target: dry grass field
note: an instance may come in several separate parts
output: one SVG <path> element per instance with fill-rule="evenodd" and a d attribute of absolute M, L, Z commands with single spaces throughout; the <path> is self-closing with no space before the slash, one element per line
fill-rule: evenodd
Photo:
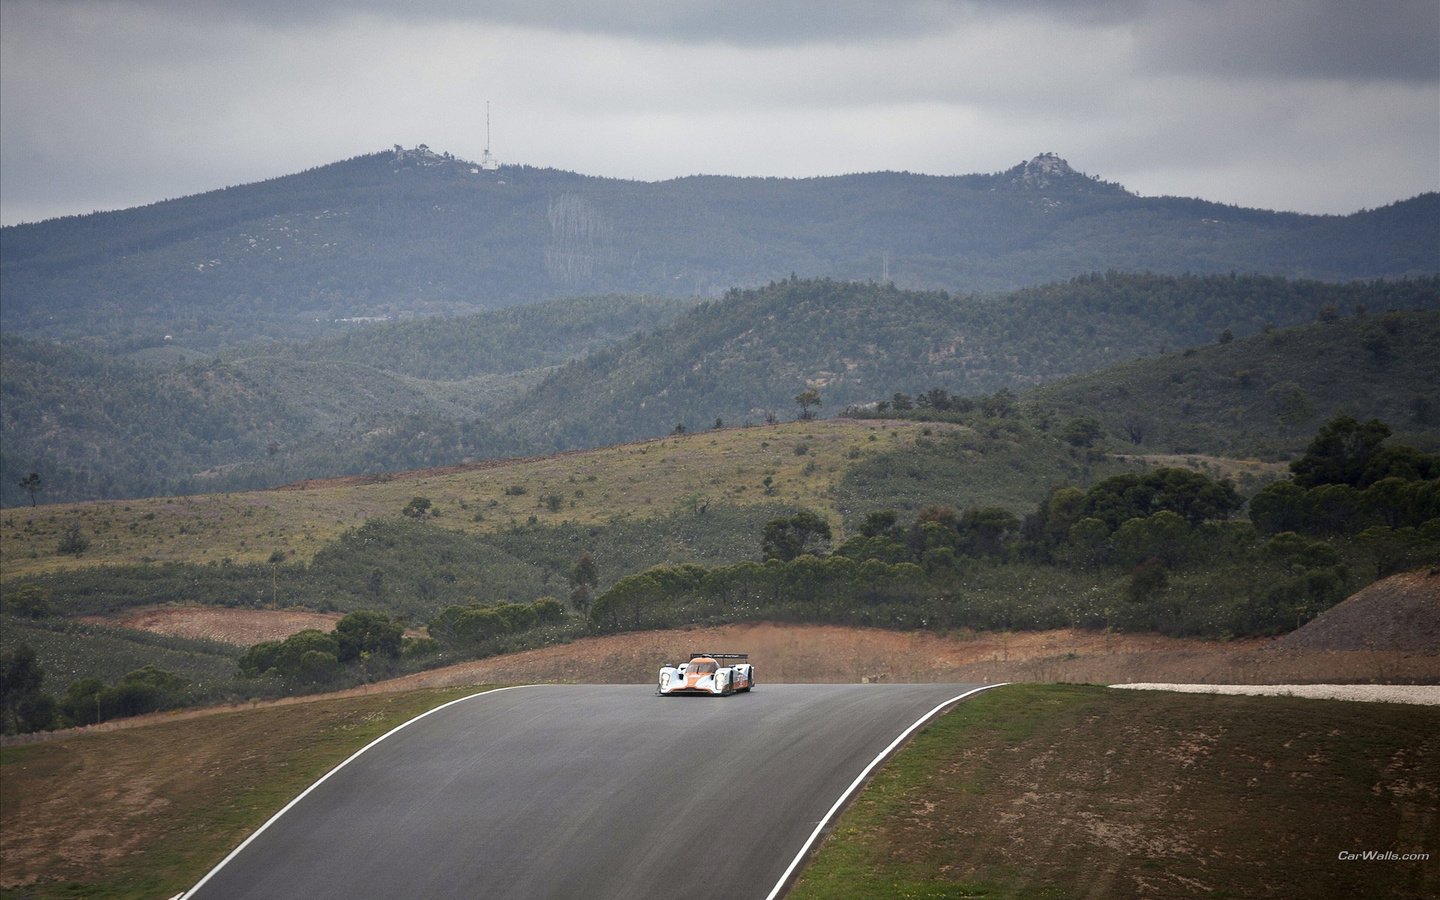
<path fill-rule="evenodd" d="M 473 533 L 492 532 L 534 518 L 547 524 L 604 522 L 616 516 L 656 517 L 711 502 L 800 505 L 826 513 L 839 525 L 831 491 L 850 463 L 868 453 L 904 446 L 928 431 L 960 427 L 917 423 L 831 419 L 752 428 L 730 428 L 544 457 L 493 461 L 431 470 L 306 482 L 266 491 L 11 508 L 0 511 L 0 566 L 8 578 L 70 568 L 143 562 L 263 562 L 279 549 L 294 559 L 308 560 L 324 545 L 373 517 L 398 514 L 414 496 L 431 499 L 438 526 Z M 92 543 L 82 557 L 56 553 L 60 538 L 70 526 L 78 526 Z M 763 480 L 772 477 L 776 493 L 766 495 Z M 549 496 L 559 496 L 559 509 L 550 509 Z"/>

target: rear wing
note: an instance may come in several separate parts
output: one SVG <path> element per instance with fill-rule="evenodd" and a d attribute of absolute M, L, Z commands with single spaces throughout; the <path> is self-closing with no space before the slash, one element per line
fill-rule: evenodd
<path fill-rule="evenodd" d="M 688 655 L 691 660 L 702 657 L 706 657 L 714 659 L 718 662 L 726 660 L 730 660 L 748 663 L 748 654 L 744 653 L 721 653 L 693 652 Z"/>

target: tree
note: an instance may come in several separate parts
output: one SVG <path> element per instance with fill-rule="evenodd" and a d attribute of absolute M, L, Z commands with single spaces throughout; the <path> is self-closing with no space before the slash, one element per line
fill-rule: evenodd
<path fill-rule="evenodd" d="M 337 660 L 342 663 L 351 662 L 361 658 L 363 654 L 381 655 L 394 659 L 399 657 L 404 628 L 385 614 L 373 611 L 363 610 L 348 614 L 336 624 L 335 633 L 338 643 Z"/>
<path fill-rule="evenodd" d="M 339 642 L 334 633 L 326 633 L 316 629 L 305 629 L 285 639 L 280 645 L 273 658 L 272 669 L 285 678 L 316 681 L 333 673 L 339 666 Z"/>
<path fill-rule="evenodd" d="M 762 559 L 779 559 L 787 562 L 809 551 L 811 542 L 831 541 L 832 533 L 829 524 L 813 512 L 803 511 L 788 518 L 779 518 L 772 520 L 765 525 L 762 535 Z"/>
<path fill-rule="evenodd" d="M 113 687 L 102 692 L 98 698 L 104 718 L 129 717 L 152 712 L 179 705 L 190 682 L 180 675 L 149 664 L 124 675 Z"/>
<path fill-rule="evenodd" d="M 81 726 L 98 723 L 101 719 L 101 696 L 105 689 L 104 683 L 99 678 L 87 677 L 71 682 L 67 687 L 59 702 L 59 710 L 65 722 L 73 726 Z"/>
<path fill-rule="evenodd" d="M 1323 424 L 1302 456 L 1290 463 L 1294 483 L 1305 489 L 1327 484 L 1343 484 L 1363 487 L 1363 479 L 1368 465 L 1380 449 L 1381 444 L 1391 433 L 1389 427 L 1376 418 L 1362 424 L 1348 415 L 1339 415 Z"/>
<path fill-rule="evenodd" d="M 44 672 L 38 663 L 35 651 L 28 644 L 21 644 L 13 652 L 0 651 L 0 733 L 7 734 L 32 731 L 48 726 L 54 707 L 53 699 L 46 705 L 41 689 L 44 681 Z M 48 717 L 37 713 L 47 708 L 50 712 Z"/>
<path fill-rule="evenodd" d="M 53 610 L 49 592 L 37 584 L 30 583 L 0 594 L 0 609 L 6 614 L 29 618 L 43 618 L 52 614 Z"/>
<path fill-rule="evenodd" d="M 265 641 L 253 645 L 240 657 L 239 664 L 240 674 L 245 677 L 259 677 L 270 671 L 273 667 L 282 645 L 281 641 Z"/>
<path fill-rule="evenodd" d="M 1135 445 L 1143 444 L 1147 437 L 1151 428 L 1149 420 L 1137 413 L 1132 413 L 1125 415 L 1122 425 L 1128 439 Z"/>
<path fill-rule="evenodd" d="M 18 482 L 19 486 L 29 493 L 32 503 L 32 507 L 37 505 L 36 495 L 42 489 L 42 480 L 40 475 L 35 472 L 30 472 Z"/>
<path fill-rule="evenodd" d="M 1144 603 L 1156 598 L 1168 588 L 1168 575 L 1163 561 L 1157 558 L 1151 558 L 1137 565 L 1132 572 L 1126 591 L 1127 599 L 1134 603 Z"/>
<path fill-rule="evenodd" d="M 1308 519 L 1306 530 L 1316 534 L 1342 536 L 1362 529 L 1369 522 L 1368 510 L 1362 493 L 1348 484 L 1326 484 L 1307 492 Z"/>
<path fill-rule="evenodd" d="M 638 629 L 645 624 L 648 613 L 659 606 L 664 600 L 664 589 L 651 572 L 644 572 L 623 577 L 597 598 L 591 612 L 591 620 L 600 626 L 615 629 L 626 627 Z"/>
<path fill-rule="evenodd" d="M 1244 501 L 1228 481 L 1214 482 L 1203 474 L 1180 468 L 1161 468 L 1145 475 L 1125 474 L 1105 479 L 1088 490 L 1081 516 L 1099 518 L 1113 530 L 1131 518 L 1143 518 L 1161 510 L 1174 511 L 1195 527 L 1206 520 L 1226 518 L 1241 507 Z"/>
<path fill-rule="evenodd" d="M 1308 518 L 1308 498 L 1306 492 L 1291 481 L 1277 481 L 1266 486 L 1251 499 L 1249 514 L 1252 522 L 1262 534 L 1299 531 L 1305 528 Z"/>
<path fill-rule="evenodd" d="M 1019 529 L 1021 522 L 1012 512 L 1000 507 L 985 507 L 965 511 L 960 521 L 960 533 L 962 537 L 962 549 L 968 555 L 976 557 L 1003 556 L 1006 552 L 1007 544 Z"/>
<path fill-rule="evenodd" d="M 861 527 L 861 534 L 866 537 L 873 537 L 890 535 L 896 526 L 897 514 L 894 510 L 881 510 L 868 513 L 864 522 Z"/>
<path fill-rule="evenodd" d="M 1012 415 L 1016 409 L 1016 397 L 1008 388 L 1001 388 L 994 394 L 980 400 L 980 407 L 983 415 L 990 418 L 1006 418 Z"/>
<path fill-rule="evenodd" d="M 1056 558 L 1077 570 L 1089 570 L 1097 567 L 1104 563 L 1109 552 L 1109 542 L 1110 532 L 1103 521 L 1093 518 L 1085 518 L 1074 523 L 1068 530 L 1065 541 L 1056 551 Z"/>
<path fill-rule="evenodd" d="M 1191 538 L 1191 529 L 1184 518 L 1172 511 L 1163 510 L 1145 518 L 1135 518 L 1127 521 L 1116 531 L 1111 540 L 1115 554 L 1122 563 L 1136 563 L 1148 559 L 1158 559 L 1168 567 L 1173 568 L 1185 563 Z"/>
<path fill-rule="evenodd" d="M 577 560 L 568 578 L 572 586 L 587 586 L 593 589 L 598 583 L 598 569 L 592 555 L 589 551 L 584 551 Z"/>
<path fill-rule="evenodd" d="M 1093 446 L 1094 442 L 1103 435 L 1103 428 L 1097 420 L 1091 417 L 1080 417 L 1072 420 L 1063 427 L 1061 434 L 1062 439 L 1073 446 L 1085 448 Z"/>
<path fill-rule="evenodd" d="M 403 514 L 409 517 L 416 518 L 421 518 L 431 513 L 432 507 L 432 501 L 426 497 L 417 496 L 412 498 L 402 510 Z"/>
<path fill-rule="evenodd" d="M 1313 413 L 1313 404 L 1305 392 L 1295 381 L 1286 381 L 1275 384 L 1267 390 L 1267 396 L 1273 399 L 1278 420 L 1288 428 L 1296 428 L 1309 420 Z"/>
<path fill-rule="evenodd" d="M 807 421 L 814 418 L 815 414 L 810 408 L 822 406 L 822 400 L 818 391 L 813 388 L 808 388 L 795 396 L 794 402 L 801 407 L 800 419 Z"/>
<path fill-rule="evenodd" d="M 56 550 L 60 553 L 69 555 L 80 556 L 89 549 L 90 543 L 89 539 L 84 536 L 78 524 L 72 524 L 66 528 Z"/>

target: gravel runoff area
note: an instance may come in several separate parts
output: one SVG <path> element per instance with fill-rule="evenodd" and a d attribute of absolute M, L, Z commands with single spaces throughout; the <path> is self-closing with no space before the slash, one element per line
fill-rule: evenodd
<path fill-rule="evenodd" d="M 1342 685 L 1308 684 L 1249 685 L 1141 683 L 1111 684 L 1112 688 L 1173 691 L 1195 693 L 1290 696 L 1319 699 L 1404 703 L 1427 705 L 1440 705 L 1440 686 L 1394 685 Z"/>

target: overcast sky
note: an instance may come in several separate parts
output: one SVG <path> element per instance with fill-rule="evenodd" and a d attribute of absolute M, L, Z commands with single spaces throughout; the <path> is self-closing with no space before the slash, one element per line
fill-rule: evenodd
<path fill-rule="evenodd" d="M 1079 169 L 1146 195 L 1179 195 L 1272 209 L 1343 214 L 1440 189 L 1440 3 L 1435 0 L 706 0 L 406 0 L 0 0 L 0 219 L 4 224 L 136 205 L 271 177 L 402 144 L 478 159 L 485 147 L 485 101 L 492 103 L 492 151 L 502 161 L 649 181 L 694 174 L 806 176 L 882 170 L 951 174 L 998 171 L 1049 150 Z"/>

